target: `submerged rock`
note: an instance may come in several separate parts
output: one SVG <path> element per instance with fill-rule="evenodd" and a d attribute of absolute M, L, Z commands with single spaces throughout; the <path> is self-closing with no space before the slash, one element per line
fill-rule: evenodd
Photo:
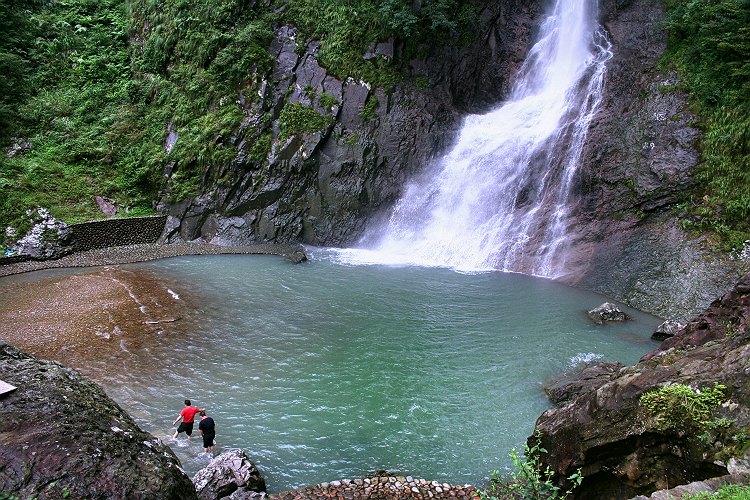
<path fill-rule="evenodd" d="M 629 316 L 622 311 L 615 305 L 608 302 L 606 302 L 591 310 L 587 313 L 590 319 L 596 323 L 601 325 L 606 322 L 613 321 L 622 322 L 630 319 Z"/>
<path fill-rule="evenodd" d="M 131 418 L 94 383 L 76 371 L 53 362 L 38 360 L 7 344 L 0 343 L 0 373 L 5 381 L 18 388 L 0 399 L 0 491 L 12 498 L 85 498 L 186 499 L 197 498 L 193 484 L 182 470 L 176 457 L 160 440 L 140 429 Z"/>
<path fill-rule="evenodd" d="M 266 488 L 265 482 L 256 466 L 247 456 L 243 450 L 233 449 L 224 452 L 213 459 L 209 464 L 194 475 L 193 480 L 199 498 L 207 500 L 219 499 L 232 495 L 231 498 L 261 498 L 260 493 L 265 492 Z"/>

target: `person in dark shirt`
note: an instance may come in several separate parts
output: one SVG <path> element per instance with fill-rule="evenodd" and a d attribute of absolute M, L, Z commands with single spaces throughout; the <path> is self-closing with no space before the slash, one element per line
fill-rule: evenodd
<path fill-rule="evenodd" d="M 207 416 L 205 410 L 199 411 L 200 420 L 198 427 L 203 439 L 204 452 L 213 454 L 215 445 L 215 423 L 213 419 Z"/>

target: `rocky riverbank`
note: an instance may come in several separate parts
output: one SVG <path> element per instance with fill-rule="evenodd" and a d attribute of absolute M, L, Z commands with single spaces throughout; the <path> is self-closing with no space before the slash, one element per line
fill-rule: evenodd
<path fill-rule="evenodd" d="M 0 343 L 0 375 L 5 382 L 18 388 L 0 399 L 0 498 L 92 498 L 181 499 L 197 498 L 193 484 L 183 471 L 174 453 L 158 439 L 140 429 L 129 415 L 106 395 L 102 389 L 78 372 L 54 362 L 38 360 L 5 343 Z"/>
<path fill-rule="evenodd" d="M 750 447 L 750 385 L 748 381 L 750 353 L 750 273 L 731 290 L 652 353 L 633 366 L 600 367 L 597 374 L 590 370 L 582 374 L 580 383 L 568 384 L 568 390 L 559 391 L 558 407 L 547 411 L 538 419 L 536 427 L 542 445 L 549 452 L 540 458 L 560 477 L 567 477 L 580 470 L 585 479 L 575 494 L 580 499 L 618 499 L 647 494 L 656 490 L 729 474 L 747 474 L 747 452 Z"/>

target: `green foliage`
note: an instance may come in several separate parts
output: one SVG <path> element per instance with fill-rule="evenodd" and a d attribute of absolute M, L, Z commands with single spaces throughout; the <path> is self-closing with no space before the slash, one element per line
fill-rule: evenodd
<path fill-rule="evenodd" d="M 440 44 L 446 43 L 449 39 L 455 40 L 461 36 L 463 30 L 467 29 L 477 17 L 476 4 L 454 0 L 425 0 L 415 9 L 414 4 L 397 0 L 384 0 L 378 3 L 378 11 L 384 21 L 388 31 L 395 37 L 403 39 L 415 39 L 421 42 L 436 42 Z"/>
<path fill-rule="evenodd" d="M 322 107 L 331 113 L 333 107 L 340 105 L 340 103 L 337 98 L 336 98 L 330 94 L 324 92 L 318 96 L 318 101 L 321 107 Z"/>
<path fill-rule="evenodd" d="M 703 158 L 696 176 L 697 185 L 693 198 L 702 201 L 690 205 L 690 218 L 683 222 L 683 228 L 716 232 L 727 248 L 740 248 L 743 242 L 750 237 L 750 191 L 746 187 L 750 181 L 750 2 L 746 0 L 716 0 L 707 2 L 693 0 L 669 0 L 666 4 L 668 12 L 666 26 L 669 33 L 669 50 L 665 60 L 680 71 L 697 111 L 704 119 L 705 136 L 701 147 Z"/>
<path fill-rule="evenodd" d="M 286 103 L 279 116 L 280 135 L 280 139 L 284 140 L 289 137 L 294 135 L 306 133 L 313 133 L 322 131 L 334 123 L 332 116 L 324 116 L 311 107 L 298 103 Z"/>
<path fill-rule="evenodd" d="M 415 81 L 415 85 L 417 88 L 424 89 L 430 88 L 431 84 L 428 78 L 423 76 L 419 76 Z"/>
<path fill-rule="evenodd" d="M 407 55 L 402 60 L 407 61 L 424 45 L 436 46 L 460 42 L 472 32 L 478 18 L 479 7 L 475 1 L 462 2 L 458 0 L 424 0 L 418 4 L 396 0 L 298 0 L 288 2 L 278 1 L 288 6 L 284 19 L 296 24 L 305 38 L 318 38 L 321 43 L 319 57 L 322 65 L 335 75 L 343 78 L 350 76 L 364 80 L 376 86 L 388 87 L 401 78 L 397 62 L 376 58 L 364 60 L 362 56 L 367 50 L 369 45 L 392 39 L 405 42 Z"/>
<path fill-rule="evenodd" d="M 713 419 L 713 413 L 725 400 L 725 386 L 717 383 L 711 388 L 695 389 L 683 384 L 669 384 L 652 391 L 647 392 L 642 395 L 639 402 L 641 408 L 658 429 L 682 432 L 699 431 L 719 427 L 723 421 Z"/>
<path fill-rule="evenodd" d="M 29 208 L 47 206 L 54 216 L 70 223 L 102 216 L 94 199 L 97 194 L 111 198 L 129 214 L 151 213 L 158 195 L 177 202 L 226 177 L 225 165 L 234 159 L 238 138 L 234 136 L 250 110 L 264 112 L 257 102 L 259 88 L 268 78 L 276 61 L 269 51 L 275 30 L 282 21 L 298 25 L 300 42 L 313 38 L 320 40 L 319 58 L 329 71 L 343 79 L 350 76 L 385 87 L 400 79 L 399 62 L 378 56 L 367 61 L 362 57 L 370 44 L 394 38 L 404 50 L 400 61 L 405 61 L 422 46 L 455 42 L 462 33 L 470 33 L 478 14 L 475 1 L 425 0 L 413 8 L 394 1 L 356 0 L 274 0 L 270 3 L 235 0 L 0 0 L 0 143 L 4 147 L 14 136 L 30 143 L 32 147 L 9 158 L 0 154 L 0 227 L 24 225 L 23 214 Z M 316 132 L 329 127 L 333 119 L 303 105 L 287 105 L 280 114 L 281 139 L 293 134 Z M 248 161 L 263 164 L 273 146 L 272 120 L 264 119 L 244 137 Z M 315 108 L 330 113 L 340 104 L 334 96 L 305 89 Z M 165 148 L 168 130 L 177 132 L 177 140 L 168 152 Z M 366 118 L 373 114 L 378 100 L 372 99 L 363 111 Z"/>
<path fill-rule="evenodd" d="M 681 497 L 685 500 L 750 500 L 750 486 L 736 485 L 735 484 L 722 486 L 718 491 L 712 493 L 706 492 L 702 492 L 694 494 L 686 494 Z"/>
<path fill-rule="evenodd" d="M 243 95 L 255 96 L 254 87 L 274 63 L 269 53 L 273 16 L 262 9 L 250 9 L 245 1 L 143 0 L 61 0 L 50 2 L 28 0 L 11 4 L 0 0 L 0 27 L 11 35 L 0 39 L 0 70 L 9 76 L 0 82 L 0 143 L 12 136 L 27 138 L 33 148 L 10 159 L 0 155 L 0 227 L 23 224 L 21 216 L 28 207 L 47 206 L 55 216 L 70 223 L 102 216 L 93 199 L 98 194 L 115 199 L 129 213 L 153 213 L 152 204 L 164 182 L 163 171 L 167 164 L 177 165 L 168 186 L 173 200 L 196 193 L 206 170 L 230 160 L 234 151 L 227 139 L 243 119 L 242 109 L 235 103 Z M 168 153 L 163 149 L 169 122 L 173 122 L 180 136 L 173 150 Z"/>
<path fill-rule="evenodd" d="M 537 430 L 534 436 L 536 442 L 530 448 L 527 444 L 522 458 L 514 448 L 509 454 L 513 467 L 506 476 L 502 476 L 498 470 L 492 472 L 487 488 L 479 491 L 482 500 L 500 500 L 510 498 L 533 499 L 564 499 L 571 495 L 576 487 L 580 485 L 583 479 L 580 469 L 566 480 L 571 486 L 565 490 L 555 484 L 553 471 L 548 467 L 542 467 L 540 456 L 548 451 L 540 446 L 540 434 Z"/>
<path fill-rule="evenodd" d="M 24 57 L 26 69 L 23 79 L 27 92 L 17 106 L 24 119 L 13 122 L 8 133 L 29 139 L 33 147 L 29 150 L 12 158 L 0 158 L 0 176 L 3 180 L 0 196 L 0 222 L 3 226 L 18 223 L 21 215 L 28 207 L 48 206 L 55 216 L 71 222 L 101 215 L 94 201 L 95 194 L 112 196 L 116 194 L 108 190 L 106 182 L 119 168 L 113 134 L 130 103 L 127 84 L 130 78 L 130 65 L 128 53 L 128 21 L 121 1 L 112 0 L 94 1 L 61 0 L 56 2 L 28 2 L 23 14 L 26 19 L 27 36 L 14 39 L 13 50 Z M 124 205 L 150 204 L 151 193 L 138 187 L 138 195 L 134 197 L 119 197 Z"/>
<path fill-rule="evenodd" d="M 370 94 L 367 99 L 361 110 L 360 115 L 363 121 L 368 121 L 373 119 L 377 117 L 376 111 L 379 107 L 380 103 L 376 96 L 372 94 Z"/>

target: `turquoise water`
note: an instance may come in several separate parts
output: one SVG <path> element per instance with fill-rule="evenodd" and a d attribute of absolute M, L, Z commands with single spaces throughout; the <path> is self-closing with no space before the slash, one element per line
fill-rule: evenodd
<path fill-rule="evenodd" d="M 172 423 L 186 397 L 208 410 L 217 423 L 217 451 L 239 446 L 258 464 L 272 492 L 335 479 L 359 477 L 380 469 L 452 483 L 479 483 L 491 470 L 507 466 L 509 449 L 522 447 L 538 416 L 549 406 L 541 387 L 548 378 L 587 357 L 631 363 L 658 345 L 648 339 L 659 319 L 624 308 L 637 319 L 621 325 L 593 326 L 584 312 L 607 300 L 603 297 L 530 276 L 503 273 L 461 274 L 445 269 L 413 267 L 349 266 L 332 263 L 326 251 L 313 251 L 314 260 L 298 266 L 272 256 L 220 256 L 182 257 L 122 267 L 152 270 L 162 275 L 176 294 L 200 297 L 182 334 L 167 336 L 146 348 L 130 348 L 121 360 L 107 360 L 98 382 L 146 429 L 169 443 L 190 475 L 207 463 L 199 439 L 171 441 Z"/>

